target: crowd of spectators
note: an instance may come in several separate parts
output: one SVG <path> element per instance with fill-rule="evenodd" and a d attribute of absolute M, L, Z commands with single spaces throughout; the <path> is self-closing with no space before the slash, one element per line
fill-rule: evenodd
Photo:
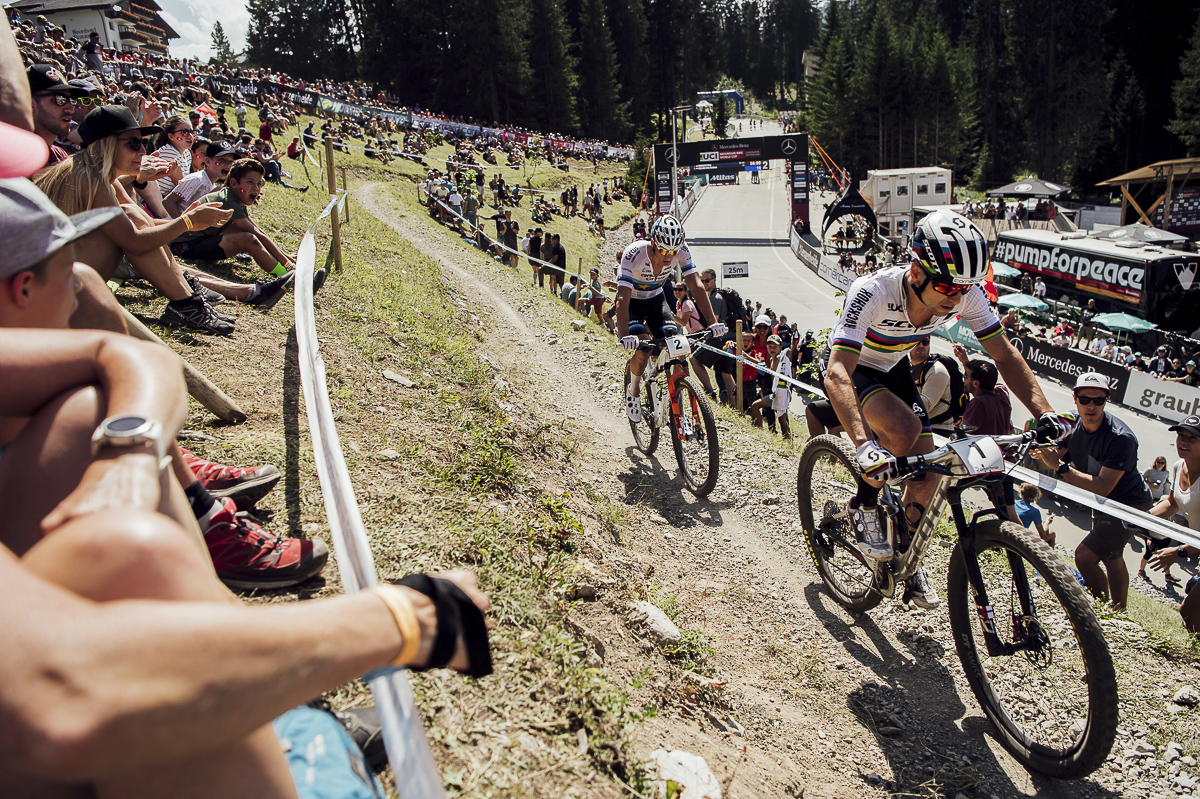
<path fill-rule="evenodd" d="M 1008 202 L 1002 197 L 994 200 L 979 201 L 968 198 L 964 200 L 962 214 L 969 219 L 1001 220 L 1024 225 L 1030 221 L 1052 221 L 1056 218 L 1058 211 L 1056 204 L 1046 199 L 1037 200 L 1031 208 L 1029 200 L 1016 200 Z"/>
<path fill-rule="evenodd" d="M 481 677 L 492 670 L 483 612 L 489 604 L 467 572 L 432 578 L 418 574 L 350 596 L 250 608 L 232 592 L 294 587 L 322 573 L 329 557 L 324 542 L 271 534 L 249 515 L 282 478 L 275 465 L 230 466 L 200 458 L 177 443 L 188 409 L 182 362 L 169 348 L 132 339 L 113 289 L 123 269 L 148 281 L 168 299 L 163 322 L 209 332 L 230 332 L 232 320 L 212 307 L 225 299 L 270 308 L 292 282 L 294 258 L 249 218 L 270 171 L 252 152 L 255 137 L 191 115 L 160 87 L 122 91 L 103 70 L 73 73 L 58 63 L 24 60 L 9 30 L 0 33 L 0 279 L 0 493 L 10 511 L 0 531 L 0 587 L 7 644 L 0 657 L 0 793 L 6 795 L 293 796 L 339 784 L 342 797 L 383 795 L 372 770 L 385 762 L 378 716 L 370 707 L 335 713 L 313 698 L 381 667 L 449 667 Z M 203 263 L 240 254 L 274 274 L 252 285 L 221 280 L 206 273 Z M 40 19 L 19 34 L 40 47 L 63 37 Z M 258 140 L 266 144 L 291 122 L 261 110 Z M 83 50 L 88 66 L 104 67 L 102 50 Z"/>

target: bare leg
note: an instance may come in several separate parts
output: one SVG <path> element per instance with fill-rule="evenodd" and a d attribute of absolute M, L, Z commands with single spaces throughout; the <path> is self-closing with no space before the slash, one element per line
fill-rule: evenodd
<path fill-rule="evenodd" d="M 35 547 L 22 559 L 26 568 L 82 596 L 98 601 L 140 598 L 187 601 L 238 602 L 216 578 L 208 561 L 167 518 L 142 511 L 116 508 L 70 522 Z M 236 797 L 274 799 L 291 799 L 297 795 L 284 755 L 272 728 L 267 724 L 239 743 L 177 763 L 151 767 L 94 785 L 98 797 Z"/>
<path fill-rule="evenodd" d="M 122 314 L 120 305 L 107 286 L 106 281 L 91 267 L 82 263 L 76 263 L 74 267 L 75 274 L 82 284 L 82 288 L 77 294 L 79 305 L 69 322 L 72 329 L 88 329 L 103 330 L 128 335 L 128 330 Z"/>
<path fill-rule="evenodd" d="M 1106 602 L 1109 598 L 1109 588 L 1107 576 L 1100 566 L 1100 559 L 1095 553 L 1081 543 L 1075 550 L 1076 566 L 1086 583 L 1092 595 Z"/>
<path fill-rule="evenodd" d="M 1184 600 L 1180 607 L 1180 612 L 1184 625 L 1188 632 L 1195 633 L 1200 632 L 1200 588 L 1194 588 Z"/>
<path fill-rule="evenodd" d="M 45 533 L 40 523 L 78 484 L 91 459 L 91 436 L 96 427 L 105 417 L 105 403 L 99 390 L 92 386 L 68 390 L 42 407 L 5 449 L 4 457 L 0 459 L 0 503 L 8 509 L 4 526 L 0 530 L 0 540 L 19 556 L 41 541 Z M 172 490 L 165 490 L 158 509 L 199 536 L 198 528 L 185 500 L 177 487 Z"/>
<path fill-rule="evenodd" d="M 252 288 L 252 284 L 244 284 L 227 281 L 191 267 L 180 266 L 182 272 L 196 277 L 201 285 L 216 292 L 229 299 L 244 301 L 249 299 Z"/>
<path fill-rule="evenodd" d="M 923 435 L 921 422 L 909 407 L 891 392 L 880 391 L 868 398 L 862 409 L 865 420 L 883 447 L 896 456 L 907 456 L 917 454 L 927 454 L 935 449 L 931 435 Z M 928 504 L 936 485 L 936 480 L 927 479 L 919 481 L 908 481 L 904 486 L 902 502 L 911 523 L 919 522 L 919 513 Z M 908 511 L 915 502 L 919 507 L 911 511 L 918 514 L 914 519 Z"/>
<path fill-rule="evenodd" d="M 805 413 L 809 436 L 812 437 L 823 435 L 826 431 L 824 426 L 810 407 L 806 407 Z"/>
<path fill-rule="evenodd" d="M 694 374 L 700 382 L 707 393 L 712 393 L 713 389 L 712 384 L 706 369 L 693 356 L 690 360 L 694 370 Z"/>
<path fill-rule="evenodd" d="M 220 243 L 221 250 L 228 257 L 243 253 L 249 254 L 260 268 L 269 273 L 275 268 L 277 261 L 275 257 L 270 254 L 259 238 L 252 233 L 246 232 L 223 234 Z"/>
<path fill-rule="evenodd" d="M 1106 570 L 1114 607 L 1122 610 L 1126 607 L 1128 592 L 1129 578 L 1127 567 L 1122 556 L 1114 559 L 1103 561 Z"/>

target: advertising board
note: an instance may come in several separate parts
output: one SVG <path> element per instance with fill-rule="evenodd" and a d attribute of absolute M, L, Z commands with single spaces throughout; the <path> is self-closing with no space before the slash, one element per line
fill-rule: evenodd
<path fill-rule="evenodd" d="M 1146 277 L 1146 265 L 1135 261 L 1080 252 L 1067 247 L 1051 245 L 1047 243 L 1005 240 L 1001 237 L 994 249 L 993 258 L 1014 267 L 1040 274 L 1065 278 L 1087 286 L 1117 295 L 1135 304 L 1139 301 Z"/>
<path fill-rule="evenodd" d="M 1200 389 L 1160 379 L 1148 373 L 1134 371 L 1129 373 L 1128 384 L 1124 393 L 1123 405 L 1172 421 L 1177 422 L 1189 415 L 1200 414 Z"/>
<path fill-rule="evenodd" d="M 1027 337 L 1010 339 L 1013 345 L 1035 372 L 1055 378 L 1068 387 L 1073 386 L 1078 375 L 1092 370 L 1108 377 L 1112 386 L 1112 401 L 1126 404 L 1127 387 L 1130 383 L 1132 373 L 1111 362 L 1102 360 L 1075 349 L 1055 346 Z"/>
<path fill-rule="evenodd" d="M 713 173 L 708 175 L 708 181 L 710 185 L 733 185 L 738 183 L 738 172 L 734 173 Z"/>

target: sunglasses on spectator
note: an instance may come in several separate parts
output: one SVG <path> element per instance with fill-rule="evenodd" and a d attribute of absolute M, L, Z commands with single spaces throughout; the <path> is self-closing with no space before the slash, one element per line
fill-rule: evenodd
<path fill-rule="evenodd" d="M 74 99 L 74 103 L 82 107 L 89 107 L 94 106 L 98 107 L 106 103 L 103 98 L 82 97 L 78 97 Z"/>
<path fill-rule="evenodd" d="M 1083 406 L 1092 405 L 1099 407 L 1104 406 L 1108 400 L 1108 396 L 1090 397 L 1086 397 L 1077 395 L 1075 398 L 1078 403 Z"/>
<path fill-rule="evenodd" d="M 187 129 L 179 128 L 168 132 L 171 134 L 178 134 L 193 137 L 196 135 L 194 129 Z"/>
<path fill-rule="evenodd" d="M 145 152 L 147 148 L 144 140 L 140 138 L 128 138 L 119 140 L 124 143 L 134 152 Z"/>
<path fill-rule="evenodd" d="M 78 99 L 64 94 L 44 94 L 39 96 L 48 98 L 53 100 L 54 104 L 61 107 L 71 104 L 78 104 Z"/>
<path fill-rule="evenodd" d="M 707 284 L 715 281 L 715 278 L 701 278 L 701 282 Z"/>

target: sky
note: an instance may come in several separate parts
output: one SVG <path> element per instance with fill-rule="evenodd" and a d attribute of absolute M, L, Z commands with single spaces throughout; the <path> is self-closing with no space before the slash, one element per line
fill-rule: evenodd
<path fill-rule="evenodd" d="M 214 23 L 219 20 L 235 52 L 241 52 L 245 46 L 249 17 L 244 0 L 156 0 L 162 9 L 161 16 L 181 37 L 170 42 L 170 54 L 175 57 L 186 58 L 196 58 L 206 62 L 213 54 L 211 43 L 211 34 Z"/>

